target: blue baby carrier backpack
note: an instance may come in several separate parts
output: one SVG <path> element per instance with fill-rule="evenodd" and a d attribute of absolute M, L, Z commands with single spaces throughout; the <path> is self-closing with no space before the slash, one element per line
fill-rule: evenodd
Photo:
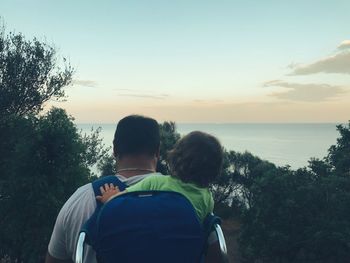
<path fill-rule="evenodd" d="M 162 262 L 177 263 L 185 263 L 204 262 L 208 236 L 212 231 L 216 232 L 222 253 L 225 258 L 227 253 L 224 237 L 220 227 L 220 218 L 210 214 L 203 225 L 200 221 L 190 201 L 179 193 L 166 191 L 144 191 L 127 193 L 112 199 L 104 205 L 98 202 L 94 213 L 81 229 L 76 250 L 75 263 L 82 263 L 85 243 L 89 244 L 95 250 L 98 263 L 137 262 L 147 262 L 158 263 Z M 115 176 L 107 176 L 94 181 L 92 185 L 96 196 L 101 194 L 99 188 L 106 183 L 112 183 L 122 191 L 128 187 Z"/>

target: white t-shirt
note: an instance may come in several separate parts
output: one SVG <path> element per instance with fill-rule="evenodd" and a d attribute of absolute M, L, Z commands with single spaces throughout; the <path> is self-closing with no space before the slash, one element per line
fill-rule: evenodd
<path fill-rule="evenodd" d="M 48 247 L 48 252 L 52 257 L 63 260 L 71 259 L 74 261 L 76 245 L 81 227 L 92 215 L 96 208 L 96 201 L 91 182 L 77 189 L 73 194 L 66 202 L 58 214 L 51 238 Z M 150 173 L 148 174 L 134 176 L 127 178 L 120 175 L 116 175 L 119 179 L 127 185 L 132 185 L 140 181 L 146 177 L 160 173 Z M 96 263 L 96 257 L 94 252 L 91 247 L 87 246 L 84 255 L 84 263 Z"/>

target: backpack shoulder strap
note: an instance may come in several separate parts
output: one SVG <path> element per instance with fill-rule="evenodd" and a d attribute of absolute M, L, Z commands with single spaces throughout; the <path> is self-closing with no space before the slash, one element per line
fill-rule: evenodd
<path fill-rule="evenodd" d="M 210 234 L 213 230 L 214 229 L 214 225 L 217 224 L 221 225 L 221 218 L 212 213 L 211 213 L 205 218 L 203 226 L 204 231 L 204 235 L 208 238 Z"/>
<path fill-rule="evenodd" d="M 203 238 L 204 236 L 203 242 L 204 240 L 203 246 L 203 250 L 205 255 L 208 247 L 208 239 L 210 235 L 214 229 L 215 224 L 217 224 L 221 225 L 221 221 L 220 217 L 217 216 L 212 213 L 210 213 L 206 218 L 204 221 L 203 226 Z"/>
<path fill-rule="evenodd" d="M 101 195 L 100 187 L 104 185 L 104 184 L 108 184 L 112 183 L 114 186 L 118 186 L 118 188 L 122 191 L 124 191 L 127 187 L 127 185 L 119 179 L 118 178 L 118 177 L 114 175 L 109 175 L 111 176 L 103 176 L 92 182 L 92 186 L 94 193 L 95 197 Z M 91 241 L 96 237 L 96 230 L 97 229 L 93 228 L 88 231 L 88 228 L 89 224 L 93 225 L 97 220 L 100 211 L 103 204 L 100 201 L 96 200 L 97 207 L 96 208 L 94 212 L 91 216 L 83 225 L 80 231 L 83 232 L 89 233 L 90 234 L 86 236 L 86 242 L 91 245 L 92 245 Z"/>
<path fill-rule="evenodd" d="M 123 191 L 126 189 L 127 185 L 119 179 L 118 178 L 118 177 L 114 175 L 109 175 L 111 176 L 104 176 L 92 182 L 92 186 L 94 191 L 95 196 L 101 195 L 100 188 L 102 186 L 105 184 L 109 184 L 111 183 L 115 186 L 119 186 L 117 187 L 121 190 L 119 191 Z"/>

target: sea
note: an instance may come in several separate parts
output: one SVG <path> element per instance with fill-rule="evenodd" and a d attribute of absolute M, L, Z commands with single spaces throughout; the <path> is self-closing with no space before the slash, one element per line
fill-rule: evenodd
<path fill-rule="evenodd" d="M 295 169 L 307 166 L 309 158 L 324 158 L 327 154 L 329 147 L 335 144 L 339 134 L 336 129 L 336 123 L 299 123 L 271 124 L 251 123 L 239 124 L 235 123 L 225 124 L 202 124 L 178 123 L 176 126 L 178 132 L 182 135 L 186 134 L 192 131 L 203 131 L 212 134 L 218 138 L 226 149 L 241 152 L 247 151 L 265 160 L 267 160 L 279 166 L 283 166 L 288 165 Z M 92 124 L 77 124 L 78 128 L 84 133 L 90 133 L 92 128 L 102 127 L 100 135 L 103 141 L 106 146 L 112 146 L 113 137 L 115 132 L 116 124 L 102 124 L 94 123 Z"/>

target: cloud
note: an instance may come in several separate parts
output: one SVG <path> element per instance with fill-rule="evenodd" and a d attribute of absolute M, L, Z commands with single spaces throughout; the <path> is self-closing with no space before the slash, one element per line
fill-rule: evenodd
<path fill-rule="evenodd" d="M 303 84 L 286 82 L 281 80 L 274 80 L 263 83 L 263 87 L 280 87 L 288 89 L 284 92 L 276 92 L 269 95 L 277 98 L 281 99 L 293 101 L 314 102 L 326 101 L 330 99 L 338 96 L 347 92 L 343 87 L 326 84 L 313 84 L 315 83 Z"/>
<path fill-rule="evenodd" d="M 167 98 L 170 95 L 164 93 L 158 94 L 153 91 L 149 90 L 127 89 L 129 88 L 116 88 L 113 90 L 119 92 L 117 95 L 121 97 L 131 97 L 136 98 L 155 99 L 162 100 Z"/>
<path fill-rule="evenodd" d="M 224 101 L 220 99 L 195 99 L 191 101 L 195 102 L 193 103 L 197 103 L 210 104 L 221 103 Z"/>
<path fill-rule="evenodd" d="M 321 59 L 309 64 L 296 64 L 292 63 L 292 64 L 288 66 L 293 71 L 288 75 L 306 75 L 318 73 L 331 73 L 350 74 L 350 40 L 344 40 L 337 48 L 338 52 L 334 55 Z"/>
<path fill-rule="evenodd" d="M 126 92 L 124 91 L 129 92 L 140 92 L 138 90 L 125 88 L 115 88 L 114 91 L 119 91 Z"/>
<path fill-rule="evenodd" d="M 298 64 L 293 62 L 291 63 L 287 66 L 287 68 L 292 70 L 299 66 L 301 64 Z"/>
<path fill-rule="evenodd" d="M 343 40 L 345 41 L 341 42 L 337 49 L 339 50 L 350 49 L 350 40 Z"/>
<path fill-rule="evenodd" d="M 274 80 L 267 81 L 263 83 L 263 87 L 279 86 L 278 84 L 282 82 L 283 82 L 283 81 L 276 79 Z"/>
<path fill-rule="evenodd" d="M 72 83 L 74 85 L 89 87 L 97 87 L 97 82 L 92 80 L 73 80 Z"/>
<path fill-rule="evenodd" d="M 289 75 L 305 75 L 319 73 L 335 73 L 350 74 L 350 52 L 346 51 L 345 51 L 332 56 L 322 59 L 310 64 L 296 66 L 293 70 L 293 72 Z"/>
<path fill-rule="evenodd" d="M 143 98 L 150 99 L 158 99 L 163 100 L 161 99 L 165 99 L 170 95 L 164 94 L 156 95 L 140 94 L 125 93 L 121 93 L 119 94 L 118 95 L 118 96 L 125 97 Z"/>

